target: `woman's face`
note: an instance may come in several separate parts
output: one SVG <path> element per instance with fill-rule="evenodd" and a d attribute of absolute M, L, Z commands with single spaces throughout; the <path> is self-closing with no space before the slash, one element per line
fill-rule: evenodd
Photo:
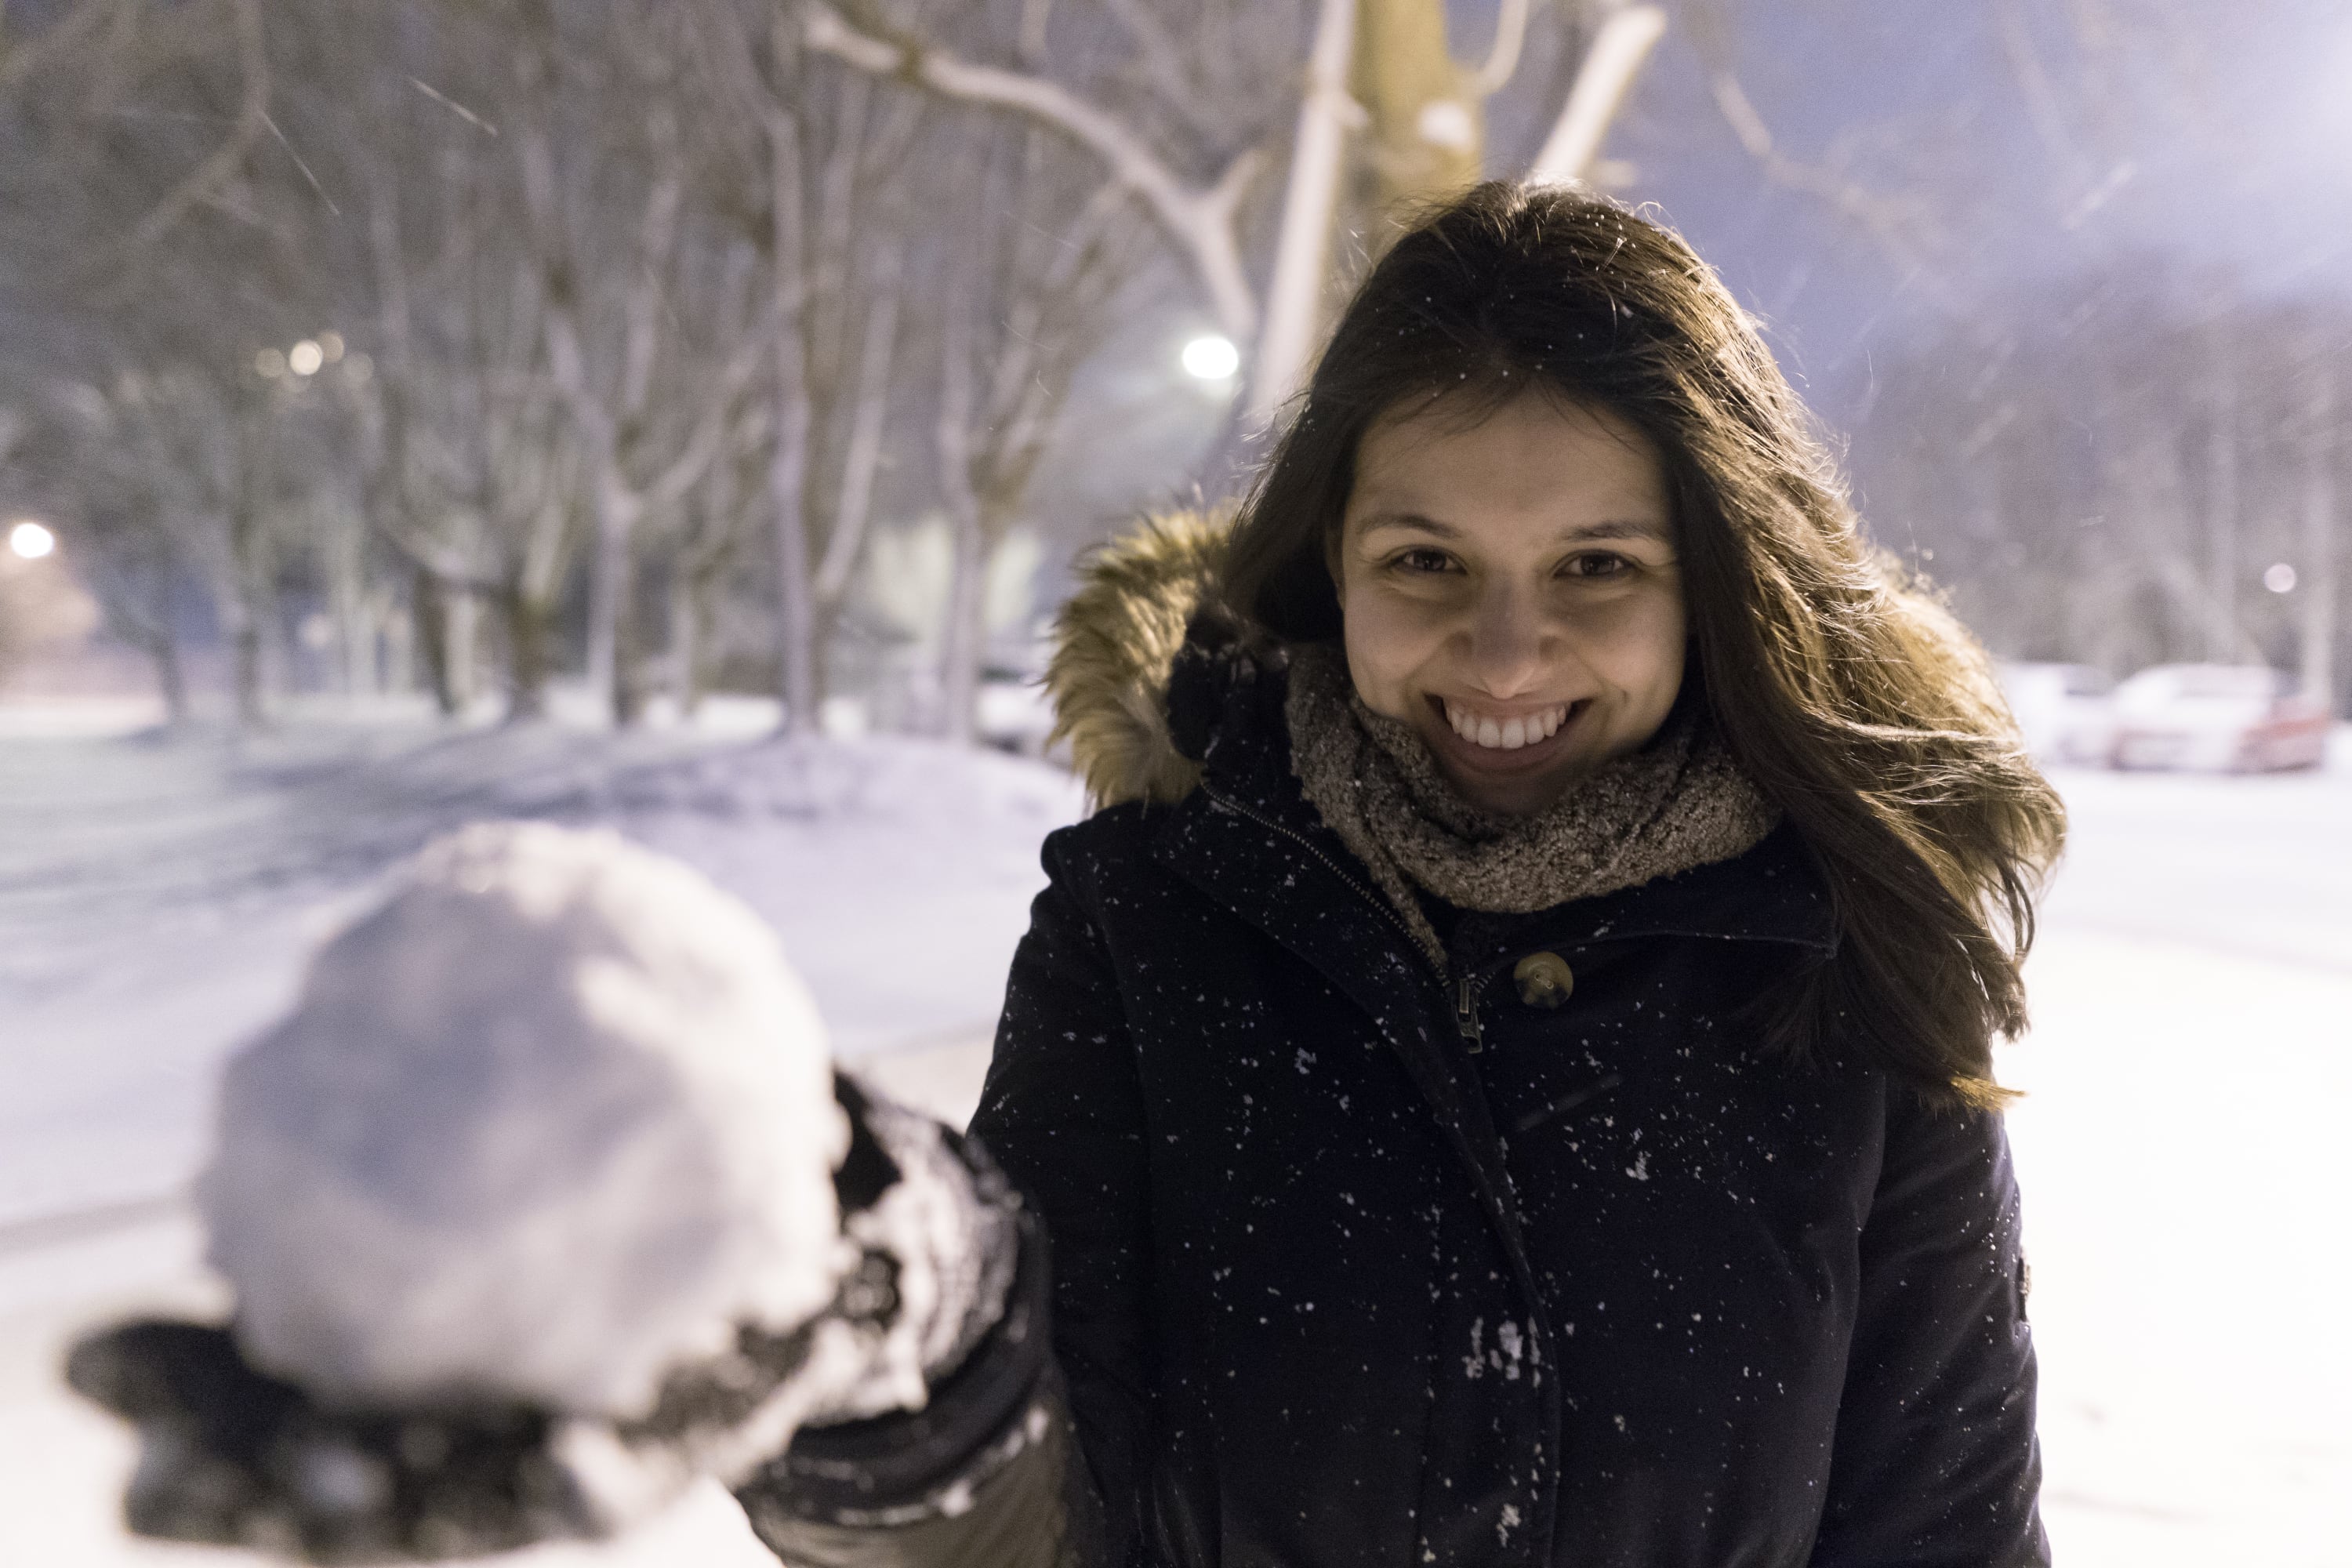
<path fill-rule="evenodd" d="M 1661 726 L 1682 685 L 1686 625 L 1663 462 L 1648 440 L 1614 415 L 1533 393 L 1472 421 L 1441 400 L 1409 416 L 1385 416 L 1364 435 L 1335 553 L 1348 664 L 1356 691 L 1370 709 L 1412 726 L 1464 796 L 1486 809 L 1517 816 L 1543 810 L 1580 775 L 1645 743 Z"/>

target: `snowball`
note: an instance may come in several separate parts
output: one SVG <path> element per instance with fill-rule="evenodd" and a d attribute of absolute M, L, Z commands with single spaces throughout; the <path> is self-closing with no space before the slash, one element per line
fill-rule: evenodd
<path fill-rule="evenodd" d="M 338 936 L 315 958 L 296 1011 L 230 1063 L 221 1096 L 216 1153 L 198 1186 L 214 1263 L 236 1290 L 238 1341 L 254 1362 L 331 1400 L 394 1405 L 489 1394 L 618 1420 L 646 1413 L 667 1372 L 728 1349 L 739 1322 L 789 1330 L 830 1301 L 843 1260 L 831 1173 L 848 1147 L 821 1020 L 769 927 L 689 868 L 618 838 L 535 825 L 479 825 L 437 841 L 421 855 L 390 900 Z"/>

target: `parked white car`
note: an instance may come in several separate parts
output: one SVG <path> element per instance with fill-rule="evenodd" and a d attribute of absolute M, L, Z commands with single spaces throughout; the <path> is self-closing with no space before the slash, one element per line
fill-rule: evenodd
<path fill-rule="evenodd" d="M 977 691 L 976 734 L 991 746 L 1028 755 L 1042 755 L 1056 718 L 1040 679 L 1012 672 L 990 671 Z"/>
<path fill-rule="evenodd" d="M 2116 687 L 2111 763 L 2117 768 L 2251 772 L 2317 767 L 2323 764 L 2330 716 L 2321 704 L 2298 693 L 2293 677 L 2267 668 L 2211 665 L 2166 665 L 2145 669 Z"/>
<path fill-rule="evenodd" d="M 2018 662 L 2000 666 L 2000 682 L 2030 752 L 2042 762 L 2105 765 L 2111 760 L 2116 727 L 2109 677 L 2095 667 L 2076 664 Z"/>

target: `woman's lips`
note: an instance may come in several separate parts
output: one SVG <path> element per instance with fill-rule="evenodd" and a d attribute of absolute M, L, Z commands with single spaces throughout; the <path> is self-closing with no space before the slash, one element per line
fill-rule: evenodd
<path fill-rule="evenodd" d="M 1444 732 L 1437 739 L 1449 753 L 1481 771 L 1511 772 L 1538 765 L 1560 746 L 1562 734 L 1575 728 L 1577 719 L 1591 705 L 1589 699 L 1505 713 L 1484 710 L 1433 695 L 1427 699 Z"/>

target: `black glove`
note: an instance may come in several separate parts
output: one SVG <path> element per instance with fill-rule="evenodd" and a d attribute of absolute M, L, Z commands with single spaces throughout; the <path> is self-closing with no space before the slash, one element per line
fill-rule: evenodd
<path fill-rule="evenodd" d="M 769 1510 L 903 1485 L 910 1473 L 935 1470 L 947 1446 L 969 1442 L 973 1422 L 1024 1396 L 1002 1393 L 1008 1377 L 1026 1391 L 1044 1362 L 1042 1244 L 985 1154 L 924 1118 L 877 1100 L 837 1075 L 835 1093 L 853 1124 L 852 1148 L 834 1178 L 847 1237 L 861 1251 L 826 1312 L 785 1335 L 744 1329 L 728 1355 L 674 1372 L 649 1414 L 624 1425 L 502 1403 L 404 1409 L 330 1407 L 247 1363 L 229 1327 L 136 1321 L 87 1337 L 70 1352 L 66 1377 L 74 1389 L 139 1425 L 143 1451 L 126 1500 L 127 1523 L 143 1535 L 251 1548 L 327 1564 L 472 1556 L 552 1539 L 606 1536 L 654 1512 L 701 1474 L 735 1485 L 753 1479 Z M 894 1413 L 919 1405 L 970 1363 L 958 1385 L 996 1391 L 954 1400 L 951 1420 L 915 1426 L 892 1452 L 869 1452 Z M 812 1443 L 811 1467 L 781 1463 L 795 1430 L 830 1426 L 842 1440 Z M 996 1330 L 1014 1305 L 1023 1327 L 1010 1356 Z"/>

